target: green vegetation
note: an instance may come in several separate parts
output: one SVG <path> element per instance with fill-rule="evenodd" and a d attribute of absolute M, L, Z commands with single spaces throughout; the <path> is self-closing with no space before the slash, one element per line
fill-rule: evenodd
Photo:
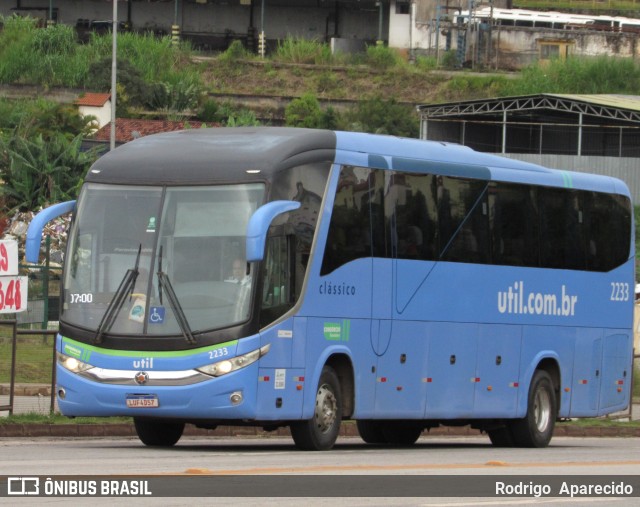
<path fill-rule="evenodd" d="M 2 203 L 0 210 L 8 215 L 21 210 L 34 210 L 41 206 L 74 198 L 86 172 L 98 155 L 97 149 L 81 151 L 81 139 L 96 128 L 91 117 L 82 118 L 74 107 L 50 102 L 39 99 L 35 101 L 14 101 L 0 100 L 0 174 L 3 184 L 0 188 Z"/>
<path fill-rule="evenodd" d="M 83 417 L 71 418 L 63 416 L 59 414 L 47 415 L 43 415 L 35 413 L 15 415 L 5 417 L 0 417 L 0 425 L 19 424 L 51 424 L 55 425 L 68 424 L 90 424 L 94 425 L 107 424 L 129 423 L 133 420 L 128 417 L 104 417 L 100 418 L 94 417 Z"/>
<path fill-rule="evenodd" d="M 279 42 L 273 58 L 276 61 L 292 63 L 305 64 L 327 65 L 333 63 L 334 59 L 328 45 L 311 40 L 300 39 L 288 37 L 284 40 Z"/>
<path fill-rule="evenodd" d="M 51 384 L 53 352 L 51 341 L 44 343 L 42 339 L 26 338 L 21 337 L 18 341 L 16 352 L 16 375 L 15 382 L 20 383 L 34 383 Z M 12 344 L 10 338 L 0 338 L 0 383 L 10 383 L 11 359 Z"/>
<path fill-rule="evenodd" d="M 640 427 L 640 420 L 628 421 L 622 421 L 610 418 L 605 416 L 600 418 L 591 418 L 571 419 L 562 423 L 580 427 L 629 427 L 636 428 Z"/>
<path fill-rule="evenodd" d="M 504 92 L 509 95 L 523 95 L 539 93 L 556 93 L 597 94 L 606 93 L 629 94 L 638 94 L 640 85 L 640 65 L 631 58 L 618 58 L 606 56 L 601 56 L 590 58 L 569 58 L 565 60 L 556 59 L 545 65 L 533 65 L 523 70 L 519 79 L 508 81 L 503 84 Z"/>

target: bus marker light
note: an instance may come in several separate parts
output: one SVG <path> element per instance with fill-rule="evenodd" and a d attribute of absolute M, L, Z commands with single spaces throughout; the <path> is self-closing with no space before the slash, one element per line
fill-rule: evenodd
<path fill-rule="evenodd" d="M 586 385 L 587 384 L 587 380 L 585 379 L 582 380 L 581 379 L 579 383 L 583 385 Z"/>
<path fill-rule="evenodd" d="M 569 387 L 565 387 L 564 390 L 564 391 L 568 393 L 569 391 L 570 393 L 570 389 Z"/>
<path fill-rule="evenodd" d="M 476 383 L 480 382 L 480 378 L 479 377 L 475 377 L 470 379 L 472 383 Z"/>
<path fill-rule="evenodd" d="M 618 385 L 622 385 L 624 384 L 624 380 L 619 380 L 615 383 Z"/>
<path fill-rule="evenodd" d="M 509 388 L 510 387 L 518 388 L 519 387 L 519 383 L 517 382 L 513 382 L 509 384 Z"/>
<path fill-rule="evenodd" d="M 296 390 L 301 391 L 303 388 L 303 386 L 301 385 L 297 385 L 296 388 Z"/>
<path fill-rule="evenodd" d="M 487 391 L 492 391 L 492 386 L 487 386 Z"/>
<path fill-rule="evenodd" d="M 618 387 L 617 390 L 618 393 L 622 392 L 624 390 L 620 387 Z"/>
<path fill-rule="evenodd" d="M 258 380 L 262 382 L 268 382 L 270 379 L 270 377 L 268 376 L 260 376 Z"/>
<path fill-rule="evenodd" d="M 423 378 L 423 382 L 428 383 L 432 383 L 432 378 L 430 377 L 426 377 L 428 378 Z"/>
<path fill-rule="evenodd" d="M 383 383 L 387 381 L 387 378 L 385 377 L 381 377 L 377 379 L 377 381 Z"/>
<path fill-rule="evenodd" d="M 402 391 L 403 389 L 403 387 L 401 386 L 397 386 L 396 389 L 398 391 Z"/>
<path fill-rule="evenodd" d="M 296 382 L 304 382 L 305 378 L 304 376 L 297 376 L 299 377 L 295 377 L 292 379 Z"/>

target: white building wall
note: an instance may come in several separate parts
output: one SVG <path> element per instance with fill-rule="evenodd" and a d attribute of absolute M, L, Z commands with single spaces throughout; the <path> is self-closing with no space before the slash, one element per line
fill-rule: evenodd
<path fill-rule="evenodd" d="M 97 118 L 98 124 L 98 128 L 100 128 L 107 124 L 111 121 L 111 100 L 108 100 L 103 107 L 79 106 L 78 109 L 79 113 L 84 116 L 93 116 Z"/>

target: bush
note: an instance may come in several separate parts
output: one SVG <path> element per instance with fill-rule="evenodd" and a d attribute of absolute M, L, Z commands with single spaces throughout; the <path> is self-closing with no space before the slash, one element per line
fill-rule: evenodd
<path fill-rule="evenodd" d="M 356 106 L 345 115 L 343 127 L 347 130 L 386 134 L 404 137 L 410 137 L 417 138 L 419 134 L 419 120 L 412 107 L 398 103 L 393 99 L 385 100 L 380 97 L 359 102 Z"/>
<path fill-rule="evenodd" d="M 340 118 L 338 113 L 334 109 L 330 107 L 323 111 L 315 95 L 308 93 L 298 98 L 291 101 L 285 110 L 285 122 L 287 126 L 322 129 L 337 129 L 340 122 Z"/>
<path fill-rule="evenodd" d="M 331 52 L 328 44 L 323 44 L 313 40 L 299 39 L 288 36 L 285 40 L 279 42 L 273 58 L 279 61 L 290 63 L 317 64 L 329 64 L 332 60 Z"/>
<path fill-rule="evenodd" d="M 212 123 L 219 121 L 218 113 L 219 107 L 218 103 L 212 99 L 206 99 L 204 102 L 198 115 L 198 119 L 205 122 Z"/>
<path fill-rule="evenodd" d="M 218 56 L 218 60 L 222 62 L 229 63 L 233 63 L 245 59 L 250 58 L 251 54 L 246 50 L 241 41 L 237 40 L 233 40 L 225 52 Z"/>
<path fill-rule="evenodd" d="M 147 105 L 155 110 L 165 110 L 173 112 L 182 112 L 188 110 L 192 110 L 198 107 L 202 94 L 202 86 L 197 75 L 185 76 L 173 82 L 167 82 L 155 83 L 152 89 Z"/>
<path fill-rule="evenodd" d="M 401 58 L 396 51 L 385 46 L 381 45 L 372 45 L 367 47 L 367 63 L 373 68 L 379 70 L 387 70 L 403 63 Z"/>
<path fill-rule="evenodd" d="M 147 104 L 150 100 L 150 86 L 145 80 L 140 71 L 134 64 L 125 58 L 121 58 L 117 63 L 117 77 L 118 91 L 122 90 L 127 97 L 127 105 L 134 107 L 141 107 Z M 94 91 L 109 92 L 111 88 L 112 70 L 111 66 L 112 64 L 111 55 L 91 64 L 88 70 L 90 89 Z M 116 97 L 119 108 L 125 109 L 125 101 L 121 101 Z"/>

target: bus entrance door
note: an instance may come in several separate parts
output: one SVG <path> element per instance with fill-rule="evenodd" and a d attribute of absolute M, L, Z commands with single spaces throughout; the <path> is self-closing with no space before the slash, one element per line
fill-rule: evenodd
<path fill-rule="evenodd" d="M 372 268 L 372 307 L 371 330 L 371 345 L 376 356 L 383 356 L 387 350 L 389 346 L 391 335 L 392 288 L 391 281 L 391 267 L 388 259 L 378 259 L 374 258 Z"/>

